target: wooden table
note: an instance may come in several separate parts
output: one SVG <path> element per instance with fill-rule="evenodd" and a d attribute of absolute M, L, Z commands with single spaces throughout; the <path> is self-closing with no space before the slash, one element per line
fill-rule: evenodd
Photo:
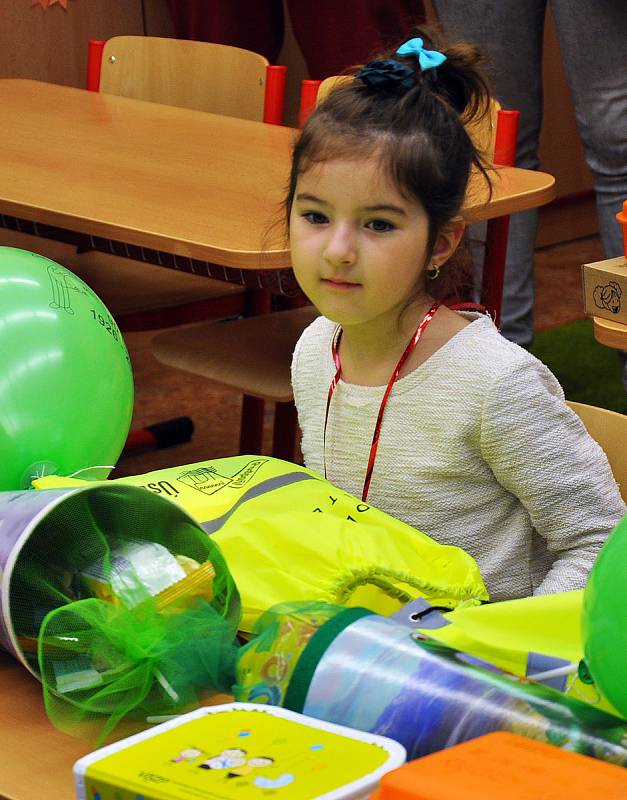
<path fill-rule="evenodd" d="M 0 223 L 9 228 L 21 223 L 25 232 L 57 238 L 59 230 L 89 236 L 92 249 L 109 249 L 111 241 L 127 247 L 129 256 L 240 283 L 246 270 L 267 271 L 289 267 L 290 257 L 281 226 L 281 207 L 289 169 L 290 148 L 296 132 L 292 129 L 22 79 L 0 79 L 0 106 L 2 110 L 2 146 L 0 150 Z M 493 197 L 487 205 L 483 182 L 473 179 L 463 213 L 469 222 L 496 217 L 548 203 L 555 195 L 553 176 L 540 172 L 501 167 L 494 181 Z"/>
<path fill-rule="evenodd" d="M 34 800 L 47 797 L 57 800 L 71 800 L 74 796 L 72 773 L 72 765 L 80 757 L 93 749 L 84 743 L 59 732 L 49 722 L 44 710 L 41 685 L 12 657 L 0 650 L 0 799 L 5 800 Z"/>
<path fill-rule="evenodd" d="M 0 800 L 72 800 L 75 796 L 72 771 L 74 762 L 96 748 L 78 739 L 62 733 L 53 727 L 47 717 L 44 709 L 41 684 L 9 654 L 0 649 Z M 221 694 L 207 699 L 206 705 L 229 702 L 234 698 Z M 124 735 L 130 735 L 141 728 L 136 725 L 127 729 Z"/>

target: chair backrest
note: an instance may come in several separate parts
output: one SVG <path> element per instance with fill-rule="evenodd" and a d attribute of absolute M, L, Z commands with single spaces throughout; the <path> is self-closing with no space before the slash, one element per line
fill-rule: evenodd
<path fill-rule="evenodd" d="M 346 83 L 348 83 L 354 80 L 353 76 L 331 76 L 321 81 L 318 89 L 317 98 L 318 103 L 325 99 L 328 94 L 335 89 Z"/>
<path fill-rule="evenodd" d="M 494 156 L 498 112 L 501 107 L 496 98 L 491 98 L 489 112 L 480 120 L 467 125 L 467 129 L 477 148 L 490 162 Z M 353 80 L 353 76 L 332 76 L 323 80 L 318 88 L 317 99 L 318 103 L 325 99 L 330 92 L 344 84 Z"/>
<path fill-rule="evenodd" d="M 197 41 L 138 36 L 118 36 L 108 40 L 104 46 L 100 76 L 100 92 L 258 121 L 263 121 L 267 61 L 262 55 L 240 48 Z"/>
<path fill-rule="evenodd" d="M 596 440 L 606 454 L 616 480 L 620 487 L 623 499 L 627 502 L 627 416 L 602 408 L 576 402 L 571 401 L 567 403 L 579 416 L 591 437 Z"/>

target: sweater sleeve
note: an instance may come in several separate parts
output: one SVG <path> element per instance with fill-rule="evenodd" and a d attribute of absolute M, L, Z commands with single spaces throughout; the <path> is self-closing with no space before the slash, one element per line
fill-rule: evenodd
<path fill-rule="evenodd" d="M 539 362 L 531 359 L 517 363 L 491 386 L 483 405 L 481 427 L 481 451 L 501 485 L 517 497 L 527 511 L 537 533 L 545 539 L 548 549 L 554 556 L 552 567 L 535 593 L 540 594 L 583 588 L 598 552 L 614 527 L 626 510 L 604 452 L 588 434 L 579 418 L 565 403 L 562 389 L 550 371 Z"/>
<path fill-rule="evenodd" d="M 301 431 L 304 434 L 311 416 L 315 411 L 315 405 L 312 406 L 312 387 L 320 376 L 322 368 L 320 363 L 322 346 L 321 342 L 324 342 L 325 322 L 324 318 L 318 317 L 305 329 L 298 340 L 293 353 L 291 365 L 291 383 Z"/>
<path fill-rule="evenodd" d="M 298 340 L 292 357 L 291 368 L 291 382 L 294 395 L 294 400 L 296 408 L 300 416 L 303 400 L 302 396 L 304 391 L 303 360 L 303 354 L 305 333 L 309 330 L 307 328 Z"/>

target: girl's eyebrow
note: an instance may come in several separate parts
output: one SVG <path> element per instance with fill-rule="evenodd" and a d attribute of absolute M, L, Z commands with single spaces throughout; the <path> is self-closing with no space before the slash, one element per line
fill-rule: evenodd
<path fill-rule="evenodd" d="M 408 216 L 406 212 L 403 208 L 390 204 L 379 204 L 377 205 L 364 207 L 363 210 L 369 212 L 378 212 L 383 211 L 396 213 L 404 216 Z"/>
<path fill-rule="evenodd" d="M 314 195 L 307 193 L 300 193 L 296 195 L 296 200 L 300 201 L 311 202 L 315 202 L 321 204 L 327 204 L 325 201 L 319 198 Z"/>
<path fill-rule="evenodd" d="M 359 210 L 365 211 L 370 213 L 375 212 L 392 212 L 403 216 L 407 216 L 406 212 L 403 208 L 390 204 L 379 204 L 371 206 L 366 206 Z M 325 205 L 329 205 L 327 202 L 316 196 L 308 193 L 300 193 L 296 195 L 296 201 L 313 202 Z"/>

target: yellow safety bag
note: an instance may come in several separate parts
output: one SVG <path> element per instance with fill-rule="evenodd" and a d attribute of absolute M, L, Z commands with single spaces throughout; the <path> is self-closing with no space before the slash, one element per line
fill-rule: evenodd
<path fill-rule="evenodd" d="M 478 606 L 461 606 L 449 612 L 439 613 L 437 609 L 423 611 L 416 628 L 423 634 L 522 678 L 536 679 L 604 711 L 623 717 L 599 693 L 581 664 L 584 654 L 581 627 L 583 590 L 536 596 Z"/>
<path fill-rule="evenodd" d="M 415 597 L 425 597 L 431 604 L 451 610 L 462 602 L 476 604 L 489 599 L 475 559 L 458 547 L 440 545 L 425 534 L 342 491 L 311 470 L 270 457 L 236 456 L 172 468 L 116 480 L 162 494 L 183 506 L 213 537 L 224 555 L 241 596 L 243 610 L 242 631 L 249 634 L 260 614 L 281 601 L 322 601 L 333 604 L 365 607 L 384 616 L 394 612 Z M 81 481 L 51 476 L 34 481 L 35 488 L 83 485 Z"/>

